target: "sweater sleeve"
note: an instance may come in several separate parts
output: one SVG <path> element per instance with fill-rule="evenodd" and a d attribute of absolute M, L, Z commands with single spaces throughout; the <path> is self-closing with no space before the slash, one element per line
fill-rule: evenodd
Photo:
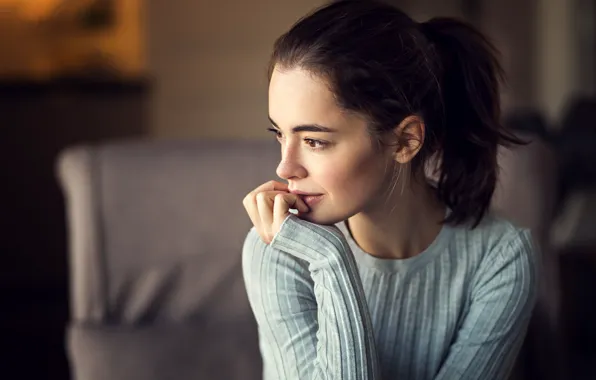
<path fill-rule="evenodd" d="M 243 247 L 243 274 L 249 301 L 259 328 L 260 347 L 263 358 L 265 378 L 297 380 L 306 379 L 326 379 L 359 380 L 380 379 L 372 326 L 355 260 L 343 234 L 334 226 L 321 226 L 300 219 L 290 214 L 269 246 L 264 243 L 254 228 L 249 232 Z"/>
<path fill-rule="evenodd" d="M 488 254 L 478 271 L 473 285 L 469 310 L 463 320 L 455 340 L 450 347 L 448 354 L 435 380 L 460 379 L 507 379 L 514 365 L 524 339 L 537 294 L 537 259 L 529 232 L 523 231 L 509 237 L 500 251 Z"/>

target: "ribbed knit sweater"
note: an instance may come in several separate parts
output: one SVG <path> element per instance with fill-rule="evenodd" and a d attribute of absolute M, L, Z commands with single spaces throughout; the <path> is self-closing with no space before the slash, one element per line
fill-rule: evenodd
<path fill-rule="evenodd" d="M 505 379 L 512 368 L 525 335 L 530 315 L 536 299 L 538 262 L 529 231 L 515 227 L 507 221 L 489 215 L 475 228 L 445 225 L 430 246 L 421 253 L 408 259 L 381 259 L 364 252 L 352 238 L 344 222 L 331 226 L 316 225 L 289 214 L 269 246 L 262 241 L 254 228 L 248 233 L 243 249 L 243 272 L 247 294 L 259 328 L 259 341 L 264 366 L 262 378 L 291 380 L 330 379 L 352 380 Z"/>

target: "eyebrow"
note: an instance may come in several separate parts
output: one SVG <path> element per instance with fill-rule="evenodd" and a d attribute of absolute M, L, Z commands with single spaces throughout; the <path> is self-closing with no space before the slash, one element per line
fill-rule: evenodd
<path fill-rule="evenodd" d="M 322 126 L 318 124 L 306 124 L 302 125 L 299 125 L 292 128 L 292 133 L 307 132 L 319 132 L 332 133 L 337 132 L 337 130 L 332 128 Z M 275 127 L 279 129 L 278 125 L 273 121 L 271 117 L 269 117 L 269 120 L 271 124 Z"/>

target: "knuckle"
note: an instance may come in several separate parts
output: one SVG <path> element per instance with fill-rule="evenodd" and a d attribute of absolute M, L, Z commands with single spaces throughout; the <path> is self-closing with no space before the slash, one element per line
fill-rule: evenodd
<path fill-rule="evenodd" d="M 263 233 L 262 235 L 261 233 L 261 238 L 266 244 L 270 244 L 272 240 L 268 234 Z"/>

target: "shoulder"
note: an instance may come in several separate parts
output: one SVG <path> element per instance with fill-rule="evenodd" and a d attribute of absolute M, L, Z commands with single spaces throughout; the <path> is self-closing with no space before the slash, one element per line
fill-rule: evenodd
<path fill-rule="evenodd" d="M 525 256 L 531 259 L 538 255 L 530 230 L 515 225 L 506 219 L 492 213 L 488 213 L 475 229 L 468 225 L 464 225 L 451 227 L 454 231 L 458 245 L 466 247 L 472 254 L 477 255 L 480 261 L 502 259 L 513 256 Z"/>
<path fill-rule="evenodd" d="M 452 236 L 450 250 L 457 258 L 457 262 L 465 263 L 473 287 L 481 286 L 491 281 L 524 281 L 524 286 L 533 287 L 537 280 L 540 263 L 540 253 L 537 249 L 529 229 L 520 227 L 507 220 L 493 213 L 488 213 L 475 229 L 469 225 L 450 226 Z"/>
<path fill-rule="evenodd" d="M 539 266 L 539 254 L 529 229 L 522 228 L 501 217 L 494 214 L 488 214 L 476 228 L 455 227 L 461 243 L 469 247 L 467 254 L 476 255 L 476 262 L 473 286 L 476 290 L 483 289 L 495 289 L 508 284 L 512 285 L 512 291 L 524 293 L 529 296 L 534 293 L 537 282 Z"/>

